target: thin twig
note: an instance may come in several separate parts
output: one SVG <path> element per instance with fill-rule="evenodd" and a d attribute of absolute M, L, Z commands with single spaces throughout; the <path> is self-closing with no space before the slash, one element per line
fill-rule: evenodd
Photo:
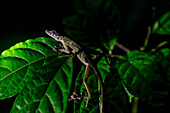
<path fill-rule="evenodd" d="M 140 47 L 140 50 L 143 51 L 145 50 L 148 44 L 149 39 L 151 34 L 151 26 L 148 26 L 148 30 L 147 35 L 145 39 L 143 47 Z"/>
<path fill-rule="evenodd" d="M 169 43 L 168 41 L 164 41 L 160 43 L 159 43 L 156 47 L 151 49 L 152 52 L 154 52 L 159 48 Z"/>
<path fill-rule="evenodd" d="M 130 52 L 130 50 L 121 44 L 117 42 L 114 44 L 119 48 L 127 53 L 128 52 Z"/>
<path fill-rule="evenodd" d="M 113 54 L 109 55 L 111 54 L 106 54 L 107 57 L 113 57 L 111 58 L 118 57 L 116 58 L 120 57 L 123 57 L 123 55 L 115 55 Z"/>

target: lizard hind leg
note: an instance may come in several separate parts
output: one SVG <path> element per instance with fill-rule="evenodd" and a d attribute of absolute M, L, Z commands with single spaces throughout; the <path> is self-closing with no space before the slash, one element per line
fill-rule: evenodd
<path fill-rule="evenodd" d="M 87 83 L 88 78 L 89 76 L 90 68 L 90 64 L 87 63 L 86 65 L 85 74 L 83 81 L 84 84 L 86 88 L 88 95 L 88 96 L 83 98 L 87 99 L 86 106 L 87 107 L 89 99 L 91 98 L 91 92 L 89 87 Z"/>

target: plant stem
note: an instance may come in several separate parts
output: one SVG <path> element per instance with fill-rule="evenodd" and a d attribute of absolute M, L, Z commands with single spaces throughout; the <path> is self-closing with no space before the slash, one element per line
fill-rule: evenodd
<path fill-rule="evenodd" d="M 130 52 L 130 50 L 121 44 L 117 42 L 114 44 L 119 48 L 127 53 L 128 52 Z"/>
<path fill-rule="evenodd" d="M 149 39 L 151 34 L 151 26 L 148 26 L 148 32 L 146 37 L 144 43 L 143 47 L 140 47 L 140 50 L 143 51 L 144 51 L 148 44 Z"/>
<path fill-rule="evenodd" d="M 138 102 L 139 98 L 138 97 L 134 97 L 133 102 L 132 109 L 132 113 L 137 113 L 138 109 Z"/>

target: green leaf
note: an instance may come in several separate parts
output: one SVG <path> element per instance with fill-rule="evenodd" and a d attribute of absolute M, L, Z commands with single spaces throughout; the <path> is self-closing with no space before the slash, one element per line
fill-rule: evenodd
<path fill-rule="evenodd" d="M 169 48 L 166 48 L 162 49 L 157 52 L 156 53 L 157 61 L 160 63 L 163 70 L 166 74 L 164 77 L 168 84 L 169 92 L 170 90 L 170 49 Z"/>
<path fill-rule="evenodd" d="M 155 33 L 163 35 L 170 35 L 170 12 L 166 12 L 160 19 L 156 21 L 153 27 Z"/>
<path fill-rule="evenodd" d="M 117 63 L 118 72 L 123 80 L 124 85 L 125 85 L 129 92 L 135 96 L 147 101 L 153 105 L 160 105 L 165 102 L 166 99 L 168 94 L 167 88 L 167 84 L 164 78 L 164 72 L 161 70 L 156 58 L 144 52 L 136 51 L 132 51 L 127 54 L 127 60 L 119 60 Z"/>
<path fill-rule="evenodd" d="M 114 47 L 113 46 L 114 42 L 113 39 L 116 39 L 119 31 L 119 16 L 120 18 L 119 10 L 114 4 L 112 0 L 106 0 L 108 1 L 102 0 L 97 0 L 93 1 L 87 0 L 75 0 L 74 3 L 75 8 L 77 12 L 75 15 L 68 17 L 63 20 L 63 24 L 65 24 L 65 30 L 68 35 L 74 40 L 84 46 L 88 48 L 96 50 L 100 50 L 101 47 L 105 47 L 109 50 Z M 112 47 L 107 47 L 109 46 L 111 46 Z"/>
<path fill-rule="evenodd" d="M 69 95 L 72 82 L 73 70 L 73 63 L 72 61 L 68 62 L 65 62 L 67 57 L 68 56 L 64 56 L 61 58 L 55 58 L 55 60 L 51 61 L 54 63 L 49 65 L 42 68 L 37 74 L 39 74 L 38 77 L 34 78 L 25 86 L 21 92 L 17 97 L 15 101 L 14 105 L 11 111 L 13 113 L 21 112 L 22 113 L 29 112 L 33 112 L 40 113 L 38 112 L 49 113 L 65 113 L 67 109 Z M 56 71 L 50 70 L 52 71 L 46 71 L 52 68 L 53 69 L 55 68 Z"/>
<path fill-rule="evenodd" d="M 116 113 L 128 113 L 128 107 L 129 103 L 128 100 L 128 96 L 124 89 L 123 84 L 122 86 L 121 80 L 117 71 L 115 68 L 110 68 L 111 72 L 112 73 L 109 73 L 106 77 L 104 85 L 104 112 L 109 113 L 113 112 Z"/>
<path fill-rule="evenodd" d="M 104 94 L 104 112 L 109 113 L 109 112 L 122 113 L 128 113 L 128 104 L 129 104 L 128 100 L 128 96 L 124 89 L 123 85 L 122 84 L 121 80 L 117 71 L 114 67 L 109 68 L 104 57 L 99 61 L 98 65 L 97 63 L 98 69 L 102 77 L 102 79 L 104 82 L 103 86 Z M 111 67 L 111 64 L 110 65 Z M 99 99 L 100 101 L 100 98 Z M 100 106 L 100 103 L 99 104 Z"/>
<path fill-rule="evenodd" d="M 108 67 L 104 57 L 98 62 L 97 66 L 100 73 L 103 81 L 105 80 L 106 76 L 110 74 L 110 71 L 109 67 Z"/>

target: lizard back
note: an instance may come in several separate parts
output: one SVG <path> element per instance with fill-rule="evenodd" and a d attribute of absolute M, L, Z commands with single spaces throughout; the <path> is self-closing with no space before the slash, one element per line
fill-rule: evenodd
<path fill-rule="evenodd" d="M 66 37 L 63 37 L 63 41 L 71 50 L 74 54 L 79 52 L 81 48 L 79 45 L 72 40 Z"/>

